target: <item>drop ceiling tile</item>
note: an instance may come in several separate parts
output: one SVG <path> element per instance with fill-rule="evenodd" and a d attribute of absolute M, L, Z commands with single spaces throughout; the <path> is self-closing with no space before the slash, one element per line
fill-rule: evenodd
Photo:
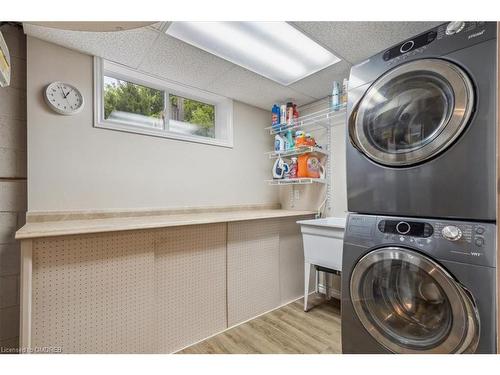
<path fill-rule="evenodd" d="M 391 46 L 436 26 L 443 22 L 293 22 L 292 24 L 304 32 L 312 38 L 342 58 L 354 64 L 358 63 L 390 46 Z"/>
<path fill-rule="evenodd" d="M 181 41 L 168 35 L 161 33 L 139 67 L 142 71 L 157 75 L 164 78 L 196 87 L 206 89 L 208 84 L 226 72 L 232 69 L 235 65 L 227 61 Z"/>
<path fill-rule="evenodd" d="M 132 67 L 137 67 L 143 58 L 145 54 L 151 47 L 159 35 L 158 31 L 148 27 L 116 32 L 93 32 L 71 31 L 56 29 L 24 23 L 25 34 L 53 43 L 88 54 L 98 56 Z"/>
<path fill-rule="evenodd" d="M 301 93 L 290 88 L 281 85 L 250 71 L 237 66 L 235 68 L 218 78 L 209 85 L 207 89 L 213 92 L 268 110 L 270 110 L 273 104 L 278 103 L 282 103 L 290 99 L 300 105 L 306 104 L 315 101 L 317 98 Z"/>
<path fill-rule="evenodd" d="M 332 81 L 337 81 L 342 83 L 343 79 L 349 77 L 350 69 L 351 65 L 345 61 L 341 61 L 337 63 L 301 80 L 291 85 L 290 88 L 316 98 L 323 98 L 331 94 L 332 88 Z"/>

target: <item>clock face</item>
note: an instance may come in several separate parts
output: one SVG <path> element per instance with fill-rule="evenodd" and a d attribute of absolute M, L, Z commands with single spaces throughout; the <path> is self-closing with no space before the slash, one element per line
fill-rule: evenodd
<path fill-rule="evenodd" d="M 81 111 L 84 105 L 84 98 L 80 91 L 73 86 L 69 84 L 61 82 L 53 82 L 46 87 L 45 92 L 45 100 L 51 109 L 60 114 L 67 115 L 72 115 Z"/>

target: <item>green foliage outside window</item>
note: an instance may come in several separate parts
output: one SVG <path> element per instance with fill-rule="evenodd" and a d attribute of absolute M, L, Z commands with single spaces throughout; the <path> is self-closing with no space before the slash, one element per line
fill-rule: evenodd
<path fill-rule="evenodd" d="M 114 110 L 137 114 L 155 118 L 163 118 L 164 101 L 163 92 L 158 90 L 143 86 L 124 81 L 116 81 L 119 83 L 109 83 L 105 85 L 104 96 L 104 100 L 105 118 L 107 119 Z"/>
<path fill-rule="evenodd" d="M 199 135 L 210 137 L 214 137 L 215 121 L 215 106 L 197 101 L 180 97 L 174 95 L 170 95 L 169 101 L 170 99 L 171 118 L 180 121 L 188 122 L 189 123 L 199 125 L 200 129 L 196 133 Z"/>
<path fill-rule="evenodd" d="M 160 119 L 164 118 L 164 94 L 162 91 L 125 81 L 112 79 L 108 79 L 109 82 L 105 83 L 104 94 L 104 115 L 107 120 L 113 111 L 119 111 L 137 114 Z M 197 125 L 200 127 L 194 134 L 209 137 L 215 137 L 215 107 L 212 105 L 174 95 L 169 95 L 170 109 L 170 115 L 171 119 Z"/>

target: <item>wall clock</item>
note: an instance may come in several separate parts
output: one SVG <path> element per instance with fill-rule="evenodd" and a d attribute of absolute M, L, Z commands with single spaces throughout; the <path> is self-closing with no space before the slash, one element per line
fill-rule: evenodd
<path fill-rule="evenodd" d="M 80 91 L 75 87 L 69 84 L 57 81 L 49 84 L 46 88 L 44 94 L 45 101 L 52 110 L 59 114 L 66 115 L 73 115 L 78 113 L 83 109 L 84 103 L 84 98 Z"/>

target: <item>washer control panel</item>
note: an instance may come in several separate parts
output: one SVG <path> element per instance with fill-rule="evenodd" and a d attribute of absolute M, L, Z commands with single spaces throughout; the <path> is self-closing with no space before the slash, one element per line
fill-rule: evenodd
<path fill-rule="evenodd" d="M 433 228 L 430 224 L 423 222 L 408 221 L 398 220 L 381 220 L 378 224 L 378 228 L 380 232 L 385 233 L 404 235 L 407 235 L 415 237 L 430 237 L 433 233 Z"/>
<path fill-rule="evenodd" d="M 445 238 L 451 241 L 455 241 L 459 240 L 462 236 L 462 231 L 456 226 L 452 225 L 448 225 L 443 228 L 441 232 L 444 238 Z"/>
<path fill-rule="evenodd" d="M 411 248 L 431 255 L 439 259 L 492 267 L 496 266 L 496 251 L 495 247 L 496 227 L 495 223 L 479 222 L 467 222 L 463 221 L 410 218 L 387 217 L 372 215 L 350 214 L 344 236 L 344 243 L 348 243 L 369 248 L 374 248 L 382 246 L 399 246 Z"/>

